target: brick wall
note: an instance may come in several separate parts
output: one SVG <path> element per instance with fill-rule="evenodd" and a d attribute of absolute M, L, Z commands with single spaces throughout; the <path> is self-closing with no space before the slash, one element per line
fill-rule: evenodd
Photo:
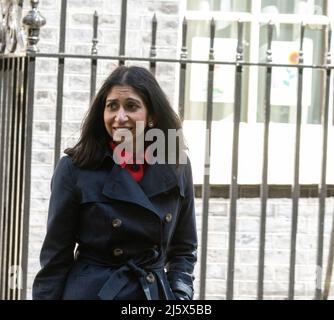
<path fill-rule="evenodd" d="M 265 274 L 264 281 L 264 299 L 287 299 L 288 295 L 291 224 L 292 203 L 291 199 L 268 199 L 268 206 L 266 232 Z M 260 199 L 238 199 L 235 260 L 235 299 L 256 299 L 257 293 L 258 258 L 259 246 L 260 212 Z M 209 216 L 209 224 L 207 258 L 207 299 L 224 299 L 226 295 L 229 219 L 229 199 L 210 199 Z M 295 285 L 295 299 L 314 299 L 315 281 L 318 216 L 318 198 L 301 198 L 299 205 L 298 230 L 297 239 Z M 323 279 L 326 271 L 330 232 L 334 209 L 334 198 L 328 198 L 326 203 L 323 272 Z M 202 203 L 201 199 L 196 199 L 196 208 L 199 240 L 201 236 L 201 222 Z M 200 272 L 198 263 L 196 270 L 196 276 L 198 280 Z M 197 298 L 200 284 L 196 280 Z M 334 295 L 334 288 L 332 284 L 331 291 L 331 299 Z"/>

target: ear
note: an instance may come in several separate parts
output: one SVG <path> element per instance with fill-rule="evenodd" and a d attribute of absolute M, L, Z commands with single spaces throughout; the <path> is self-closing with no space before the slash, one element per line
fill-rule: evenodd
<path fill-rule="evenodd" d="M 153 122 L 153 126 L 155 126 L 157 122 L 156 116 L 150 115 L 148 117 L 148 122 Z"/>

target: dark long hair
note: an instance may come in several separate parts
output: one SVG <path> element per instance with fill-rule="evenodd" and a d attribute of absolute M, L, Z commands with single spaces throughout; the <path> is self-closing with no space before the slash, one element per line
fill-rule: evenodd
<path fill-rule="evenodd" d="M 86 115 L 81 128 L 81 135 L 76 145 L 71 148 L 67 148 L 64 152 L 72 157 L 73 163 L 80 168 L 94 168 L 100 164 L 108 142 L 111 138 L 106 130 L 104 122 L 104 109 L 107 96 L 114 86 L 121 86 L 126 85 L 132 87 L 141 98 L 145 104 L 148 110 L 148 114 L 154 118 L 155 122 L 155 127 L 163 131 L 166 138 L 168 135 L 168 129 L 181 129 L 182 125 L 180 119 L 171 106 L 167 97 L 153 75 L 146 68 L 135 66 L 119 66 L 109 75 L 96 95 Z M 180 139 L 180 144 L 183 150 L 185 146 L 183 132 Z"/>

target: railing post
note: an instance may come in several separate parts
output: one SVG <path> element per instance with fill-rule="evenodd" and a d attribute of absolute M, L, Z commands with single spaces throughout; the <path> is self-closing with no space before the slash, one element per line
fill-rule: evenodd
<path fill-rule="evenodd" d="M 156 56 L 156 45 L 157 27 L 157 20 L 156 15 L 155 13 L 152 19 L 152 32 L 151 43 L 150 54 L 150 58 L 155 58 Z M 150 70 L 153 75 L 157 74 L 156 73 L 156 62 L 153 60 L 151 60 L 150 63 Z"/>
<path fill-rule="evenodd" d="M 126 32 L 127 4 L 127 0 L 122 0 L 121 7 L 121 13 L 120 32 L 120 37 L 119 52 L 119 56 L 121 57 L 125 55 L 126 41 Z M 119 65 L 124 65 L 125 63 L 125 61 L 121 59 L 119 61 Z"/>
<path fill-rule="evenodd" d="M 243 69 L 240 63 L 243 59 L 243 22 L 239 20 L 238 23 L 238 37 L 236 57 L 235 83 L 234 94 L 234 111 L 233 132 L 232 155 L 231 183 L 230 186 L 230 212 L 229 235 L 228 260 L 227 280 L 226 299 L 231 300 L 233 299 L 234 285 L 235 251 L 237 210 L 238 188 L 238 160 L 239 138 L 239 129 L 241 112 L 242 80 L 242 75 Z"/>
<path fill-rule="evenodd" d="M 58 60 L 57 90 L 56 111 L 55 133 L 54 154 L 54 169 L 57 164 L 60 157 L 61 151 L 62 122 L 63 116 L 63 97 L 64 85 L 65 63 L 65 57 L 59 57 Z M 60 19 L 60 26 L 59 49 L 59 53 L 65 53 L 66 26 L 67 6 L 67 0 L 61 0 Z"/>
<path fill-rule="evenodd" d="M 210 166 L 211 158 L 210 160 L 211 148 L 212 121 L 213 111 L 213 97 L 214 75 L 214 48 L 215 30 L 216 26 L 213 17 L 210 24 L 210 42 L 209 57 L 210 63 L 208 66 L 207 98 L 206 127 L 205 138 L 206 136 L 205 145 L 204 177 L 202 193 L 202 218 L 201 253 L 200 276 L 200 291 L 199 296 L 201 300 L 205 299 L 206 283 L 206 274 L 207 254 L 208 232 L 209 207 L 210 191 Z"/>
<path fill-rule="evenodd" d="M 265 256 L 265 243 L 266 229 L 267 211 L 268 189 L 268 179 L 269 145 L 269 130 L 270 118 L 271 96 L 272 70 L 272 66 L 270 65 L 272 62 L 272 44 L 274 25 L 271 20 L 268 25 L 268 39 L 266 55 L 266 61 L 269 65 L 266 67 L 265 88 L 264 111 L 264 123 L 263 154 L 262 177 L 262 182 L 260 191 L 261 205 L 260 235 L 259 259 L 258 266 L 258 283 L 257 300 L 263 300 L 264 278 Z"/>
<path fill-rule="evenodd" d="M 332 227 L 330 237 L 329 247 L 329 251 L 327 261 L 327 267 L 325 279 L 324 284 L 324 289 L 323 294 L 322 296 L 323 300 L 327 300 L 329 295 L 331 284 L 332 274 L 334 259 L 334 216 L 333 214 L 332 223 Z M 331 41 L 332 33 L 331 24 L 329 23 L 327 27 L 327 52 L 325 58 L 327 66 L 331 64 Z"/>
<path fill-rule="evenodd" d="M 303 98 L 302 94 L 303 92 L 303 67 L 298 68 L 298 69 L 298 78 L 297 99 L 296 122 L 295 146 L 294 159 L 294 180 L 292 188 L 292 192 L 291 196 L 292 200 L 292 218 L 291 231 L 290 254 L 289 284 L 288 295 L 289 300 L 294 300 L 295 274 L 296 253 L 297 237 L 298 218 L 299 206 L 300 189 L 299 174 L 300 155 L 301 133 L 301 129 Z M 305 29 L 305 25 L 302 21 L 300 31 L 300 40 L 299 55 L 298 64 L 301 65 L 304 63 L 304 55 L 303 48 Z"/>
<path fill-rule="evenodd" d="M 327 66 L 325 70 L 326 74 L 325 81 L 325 101 L 323 106 L 322 115 L 322 149 L 321 172 L 321 179 L 319 187 L 319 204 L 317 244 L 316 269 L 316 279 L 315 300 L 320 300 L 322 297 L 322 288 L 323 258 L 324 234 L 325 212 L 326 205 L 327 187 L 327 160 L 328 142 L 329 110 L 330 96 L 331 74 L 331 68 Z M 326 63 L 331 62 L 330 52 L 326 58 Z M 331 38 L 331 33 L 329 31 L 328 38 Z M 328 46 L 329 51 L 330 46 Z"/>
<path fill-rule="evenodd" d="M 97 59 L 93 56 L 96 56 L 98 52 L 97 48 L 98 38 L 98 15 L 97 11 L 95 11 L 93 17 L 93 35 L 91 53 L 92 57 L 91 62 L 91 72 L 90 93 L 90 102 L 92 102 L 96 89 L 96 85 L 97 65 Z"/>
<path fill-rule="evenodd" d="M 186 75 L 187 63 L 180 62 L 180 66 L 179 85 L 179 115 L 182 121 L 184 120 L 185 114 L 185 91 Z M 182 25 L 182 44 L 180 57 L 181 61 L 186 60 L 188 55 L 187 50 L 187 21 L 185 17 L 184 17 Z"/>
<path fill-rule="evenodd" d="M 34 98 L 35 76 L 35 54 L 38 50 L 37 44 L 39 40 L 40 29 L 46 22 L 45 18 L 40 13 L 38 9 L 39 0 L 31 0 L 31 6 L 32 8 L 23 19 L 23 24 L 26 25 L 27 31 L 27 64 L 25 70 L 26 86 L 24 94 L 25 95 L 24 99 L 25 103 L 23 104 L 24 112 L 24 132 L 25 136 L 24 151 L 24 160 L 23 169 L 25 178 L 23 184 L 23 212 L 21 232 L 21 237 L 22 269 L 23 273 L 22 286 L 23 287 L 21 299 L 26 299 L 27 289 L 28 254 L 29 230 L 30 195 L 31 183 L 31 166 L 32 146 L 33 114 Z"/>

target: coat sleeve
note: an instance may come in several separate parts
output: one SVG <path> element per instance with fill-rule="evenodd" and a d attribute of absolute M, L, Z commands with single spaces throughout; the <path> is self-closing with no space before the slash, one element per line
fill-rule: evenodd
<path fill-rule="evenodd" d="M 78 224 L 78 207 L 79 203 L 73 176 L 71 158 L 65 155 L 58 163 L 51 181 L 51 195 L 49 205 L 47 228 L 46 235 L 41 249 L 40 258 L 41 269 L 36 276 L 33 284 L 32 295 L 34 300 L 45 299 L 61 299 L 66 280 L 67 274 L 71 267 L 74 260 L 74 252 L 76 241 L 76 232 Z"/>
<path fill-rule="evenodd" d="M 193 284 L 194 278 L 193 274 L 195 264 L 197 260 L 197 239 L 195 213 L 194 200 L 194 192 L 191 167 L 190 162 L 185 166 L 183 174 L 184 196 L 175 231 L 168 248 L 167 255 L 167 262 L 166 266 L 167 270 L 167 276 L 172 290 L 176 298 L 182 300 L 189 300 L 193 299 Z"/>

